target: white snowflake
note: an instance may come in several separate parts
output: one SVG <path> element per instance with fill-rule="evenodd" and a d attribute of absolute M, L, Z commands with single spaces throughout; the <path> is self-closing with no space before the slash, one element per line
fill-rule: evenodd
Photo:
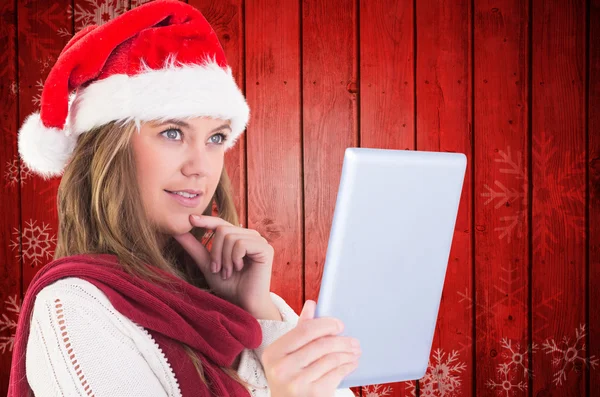
<path fill-rule="evenodd" d="M 50 258 L 53 254 L 53 246 L 55 243 L 55 237 L 51 233 L 51 228 L 43 222 L 41 227 L 37 225 L 35 220 L 30 220 L 21 234 L 19 230 L 15 228 L 14 234 L 18 237 L 13 241 L 11 243 L 12 248 L 18 251 L 22 251 L 24 259 L 30 260 L 30 263 L 32 267 L 39 265 L 44 258 Z"/>
<path fill-rule="evenodd" d="M 12 351 L 14 344 L 17 326 L 18 316 L 21 309 L 21 305 L 18 301 L 16 294 L 14 297 L 10 297 L 5 301 L 7 313 L 12 313 L 10 317 L 4 312 L 0 317 L 0 332 L 9 331 L 9 336 L 0 336 L 0 350 L 3 354 L 8 351 Z"/>
<path fill-rule="evenodd" d="M 514 368 L 511 369 L 509 364 L 501 364 L 498 369 L 498 374 L 503 378 L 500 384 L 492 380 L 490 380 L 485 384 L 489 387 L 493 389 L 497 389 L 497 394 L 501 396 L 508 396 L 511 394 L 515 395 L 517 391 L 523 391 L 527 389 L 527 381 L 521 381 L 517 383 L 514 383 L 514 375 L 510 374 L 514 372 Z"/>
<path fill-rule="evenodd" d="M 33 175 L 31 171 L 27 168 L 25 164 L 21 163 L 19 171 L 19 160 L 15 157 L 14 161 L 9 161 L 6 163 L 5 176 L 6 182 L 5 186 L 13 186 L 19 184 L 19 173 L 20 175 L 21 185 L 23 185 L 25 181 Z"/>
<path fill-rule="evenodd" d="M 36 83 L 36 87 L 38 91 L 38 93 L 32 97 L 32 101 L 33 105 L 39 107 L 41 103 L 41 98 L 44 85 L 44 83 L 42 79 L 38 79 Z"/>
<path fill-rule="evenodd" d="M 370 386 L 366 386 L 362 387 L 362 393 L 363 397 L 381 397 L 390 395 L 391 392 L 392 394 L 392 390 L 391 386 L 373 385 L 368 385 Z"/>
<path fill-rule="evenodd" d="M 515 394 L 518 390 L 522 391 L 527 389 L 527 378 L 532 377 L 533 373 L 528 369 L 528 354 L 536 352 L 538 348 L 536 344 L 522 351 L 521 346 L 518 342 L 513 345 L 512 339 L 502 338 L 501 343 L 504 350 L 501 357 L 509 361 L 500 364 L 497 370 L 500 379 L 488 380 L 486 384 L 489 388 L 496 389 L 498 395 L 510 396 L 508 394 Z M 526 380 L 517 381 L 517 375 L 522 369 L 522 375 Z"/>
<path fill-rule="evenodd" d="M 85 27 L 93 24 L 99 26 L 113 19 L 127 10 L 128 5 L 126 0 L 86 0 L 83 5 L 79 2 L 75 8 L 75 24 L 76 30 L 80 30 Z"/>
<path fill-rule="evenodd" d="M 53 65 L 55 60 L 52 56 L 47 56 L 37 60 L 37 61 L 40 66 L 39 71 L 42 73 L 46 72 Z"/>
<path fill-rule="evenodd" d="M 461 383 L 460 373 L 467 368 L 465 362 L 458 362 L 459 352 L 454 351 L 445 358 L 445 354 L 441 348 L 437 348 L 433 354 L 434 364 L 429 360 L 427 371 L 424 377 L 419 380 L 419 395 L 423 397 L 444 397 L 459 396 Z M 410 389 L 413 396 L 416 396 L 416 382 L 408 382 L 407 389 Z"/>
<path fill-rule="evenodd" d="M 523 370 L 523 377 L 532 377 L 533 373 L 529 370 L 528 365 L 528 354 L 536 352 L 538 348 L 537 344 L 533 343 L 533 345 L 528 347 L 525 351 L 521 351 L 521 347 L 520 343 L 515 343 L 514 348 L 513 345 L 512 340 L 506 338 L 502 338 L 501 342 L 502 346 L 505 350 L 502 355 L 505 359 L 510 360 L 507 364 L 510 367 L 519 368 Z"/>
<path fill-rule="evenodd" d="M 554 375 L 554 384 L 561 385 L 567 378 L 567 374 L 570 370 L 579 371 L 578 365 L 589 365 L 594 370 L 599 363 L 599 359 L 594 356 L 586 358 L 583 353 L 586 347 L 582 340 L 586 335 L 585 324 L 581 324 L 579 328 L 575 330 L 575 339 L 571 345 L 570 337 L 564 336 L 560 346 L 555 342 L 553 338 L 547 339 L 543 344 L 543 350 L 548 354 L 552 354 L 553 358 L 552 362 L 555 367 L 558 367 L 558 371 Z"/>
<path fill-rule="evenodd" d="M 527 178 L 522 162 L 522 156 L 521 152 L 517 152 L 517 157 L 515 160 L 509 146 L 506 151 L 500 150 L 498 152 L 499 157 L 494 161 L 501 164 L 505 167 L 499 169 L 500 173 L 511 175 L 518 180 L 524 181 L 519 188 L 512 188 L 508 187 L 499 180 L 494 180 L 494 188 L 484 183 L 484 188 L 488 191 L 481 193 L 481 196 L 489 198 L 484 203 L 485 206 L 495 201 L 494 209 L 498 210 L 502 207 L 511 207 L 515 201 L 520 200 L 520 205 L 526 206 Z M 517 209 L 515 213 L 510 215 L 501 216 L 500 220 L 507 223 L 503 226 L 497 227 L 493 230 L 499 232 L 499 238 L 502 239 L 506 237 L 509 244 L 515 231 L 520 239 L 523 235 L 522 226 L 527 215 L 526 211 Z"/>

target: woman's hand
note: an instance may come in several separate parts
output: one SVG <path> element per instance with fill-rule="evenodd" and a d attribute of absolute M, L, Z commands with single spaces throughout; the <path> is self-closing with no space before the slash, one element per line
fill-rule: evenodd
<path fill-rule="evenodd" d="M 359 347 L 353 347 L 352 342 L 354 338 L 342 336 L 335 336 L 342 331 L 341 321 L 333 318 L 322 318 L 314 319 L 315 301 L 308 300 L 305 304 L 296 327 L 278 339 L 266 348 L 261 358 L 272 397 L 312 397 L 333 396 L 341 381 L 350 373 L 357 368 L 360 351 Z"/>
<path fill-rule="evenodd" d="M 190 215 L 190 221 L 193 226 L 213 230 L 212 247 L 210 253 L 190 232 L 174 237 L 190 255 L 198 265 L 205 277 L 209 286 L 217 295 L 226 300 L 237 305 L 251 313 L 259 312 L 262 308 L 273 305 L 270 295 L 270 287 L 272 267 L 274 252 L 273 247 L 257 231 L 236 226 L 218 217 Z"/>

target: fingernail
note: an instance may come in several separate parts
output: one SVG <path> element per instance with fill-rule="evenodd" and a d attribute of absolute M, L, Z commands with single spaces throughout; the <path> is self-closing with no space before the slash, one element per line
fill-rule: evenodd
<path fill-rule="evenodd" d="M 218 269 L 217 268 L 217 263 L 213 261 L 211 263 L 211 269 L 212 273 L 216 273 Z"/>
<path fill-rule="evenodd" d="M 192 218 L 195 220 L 199 221 L 201 219 L 200 216 L 196 215 L 192 215 Z"/>
<path fill-rule="evenodd" d="M 341 320 L 337 320 L 338 326 L 338 328 L 340 332 L 343 331 L 344 327 L 344 325 L 342 321 Z"/>

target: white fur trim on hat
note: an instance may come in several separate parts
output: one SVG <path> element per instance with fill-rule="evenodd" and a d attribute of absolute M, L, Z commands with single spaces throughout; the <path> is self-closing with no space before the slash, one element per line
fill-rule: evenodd
<path fill-rule="evenodd" d="M 198 117 L 204 116 L 231 121 L 232 132 L 225 144 L 225 149 L 229 149 L 245 129 L 249 118 L 249 108 L 243 95 L 233 78 L 230 66 L 225 69 L 213 62 L 200 65 L 174 65 L 172 61 L 168 61 L 163 69 L 151 69 L 146 66 L 136 75 L 117 74 L 95 82 L 78 92 L 69 113 L 69 123 L 73 134 L 78 135 L 115 120 L 128 121 L 133 120 L 144 121 Z"/>
<path fill-rule="evenodd" d="M 201 65 L 193 65 L 175 64 L 174 57 L 168 57 L 162 69 L 151 69 L 142 62 L 142 68 L 137 75 L 117 74 L 94 82 L 69 96 L 69 112 L 63 130 L 45 127 L 37 112 L 27 118 L 19 132 L 19 151 L 24 162 L 30 170 L 46 178 L 60 176 L 74 149 L 78 136 L 112 121 L 135 121 L 138 126 L 140 121 L 159 121 L 174 118 L 211 117 L 230 121 L 232 132 L 225 143 L 225 150 L 230 149 L 245 129 L 249 119 L 250 111 L 245 99 L 234 79 L 230 67 L 222 68 L 213 60 L 208 59 Z"/>
<path fill-rule="evenodd" d="M 44 126 L 40 118 L 40 114 L 36 112 L 27 117 L 20 129 L 18 137 L 18 150 L 21 157 L 27 168 L 45 178 L 49 178 L 61 175 L 65 165 L 68 161 L 74 149 L 77 138 L 75 135 L 67 136 L 63 130 Z"/>

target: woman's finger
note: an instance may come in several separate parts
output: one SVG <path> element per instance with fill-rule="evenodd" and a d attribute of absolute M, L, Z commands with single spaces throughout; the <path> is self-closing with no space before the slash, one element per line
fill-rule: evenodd
<path fill-rule="evenodd" d="M 280 360 L 283 357 L 299 349 L 305 345 L 321 337 L 329 335 L 338 335 L 342 330 L 341 321 L 335 318 L 329 317 L 324 317 L 308 319 L 307 317 L 312 314 L 310 306 L 305 304 L 306 316 L 303 320 L 298 322 L 297 326 L 289 332 L 278 338 L 269 346 L 269 350 L 277 356 L 272 358 L 273 363 Z"/>
<path fill-rule="evenodd" d="M 235 226 L 221 218 L 212 216 L 204 215 L 190 215 L 190 220 L 192 224 L 197 227 L 201 227 L 212 230 L 216 229 L 219 226 L 231 226 L 235 227 Z"/>
<path fill-rule="evenodd" d="M 208 273 L 210 270 L 210 266 L 211 258 L 210 254 L 206 248 L 201 242 L 197 240 L 195 236 L 188 232 L 184 234 L 172 237 L 183 247 L 194 260 L 198 265 L 203 273 Z"/>
<path fill-rule="evenodd" d="M 213 236 L 212 241 L 211 254 L 211 258 L 215 265 L 215 273 L 221 271 L 225 277 L 225 273 L 222 269 L 226 266 L 223 266 L 224 261 L 228 260 L 223 253 L 223 246 L 226 236 L 232 234 L 253 236 L 254 234 L 253 230 L 244 229 L 233 226 L 218 226 Z"/>
<path fill-rule="evenodd" d="M 233 267 L 232 256 L 233 246 L 235 242 L 244 237 L 244 235 L 231 232 L 223 236 L 222 241 L 221 255 L 222 271 L 222 278 L 225 279 L 229 278 L 232 273 Z"/>
<path fill-rule="evenodd" d="M 244 262 L 243 258 L 247 255 L 248 250 L 246 240 L 240 239 L 234 243 L 231 253 L 232 262 L 236 271 L 241 271 L 244 266 Z"/>
<path fill-rule="evenodd" d="M 355 349 L 353 345 L 354 338 L 347 336 L 336 336 L 328 335 L 314 340 L 286 357 L 296 363 L 302 368 L 307 367 L 327 355 L 334 354 L 351 354 Z"/>
<path fill-rule="evenodd" d="M 328 372 L 324 374 L 313 383 L 320 385 L 315 388 L 318 390 L 327 390 L 334 389 L 341 381 L 358 367 L 358 360 L 351 360 L 349 361 L 345 361 L 339 365 L 334 367 Z M 331 361 L 322 363 L 320 362 L 307 367 L 303 373 L 306 372 L 309 377 L 313 378 L 319 375 L 322 371 L 331 366 Z M 346 356 L 343 360 L 347 360 L 351 356 Z"/>
<path fill-rule="evenodd" d="M 223 237 L 222 254 L 223 273 L 226 279 L 232 276 L 234 269 L 240 271 L 243 266 L 243 257 L 248 253 L 248 249 L 255 246 L 260 242 L 254 234 L 242 233 L 229 233 Z M 234 247 L 238 247 L 237 251 L 234 254 Z"/>
<path fill-rule="evenodd" d="M 233 270 L 240 271 L 244 268 L 244 262 L 243 258 L 265 250 L 265 246 L 261 239 L 254 235 L 238 235 L 238 239 L 232 239 L 231 246 L 231 250 L 228 243 L 224 249 L 224 253 L 227 252 L 231 259 L 231 268 L 229 268 L 227 278 L 231 277 Z"/>

